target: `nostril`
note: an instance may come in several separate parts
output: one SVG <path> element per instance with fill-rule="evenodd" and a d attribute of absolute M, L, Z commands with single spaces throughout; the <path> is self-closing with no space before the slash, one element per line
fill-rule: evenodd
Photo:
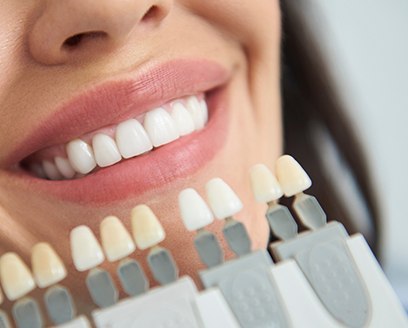
<path fill-rule="evenodd" d="M 144 15 L 141 20 L 142 21 L 149 21 L 155 19 L 161 15 L 160 11 L 161 12 L 160 8 L 154 5 L 155 6 L 151 6 L 147 12 Z"/>
<path fill-rule="evenodd" d="M 64 41 L 63 46 L 65 48 L 72 48 L 70 49 L 77 47 L 86 39 L 92 39 L 103 38 L 107 36 L 108 35 L 104 32 L 98 31 L 91 31 L 93 32 L 79 33 L 74 35 L 68 38 Z"/>

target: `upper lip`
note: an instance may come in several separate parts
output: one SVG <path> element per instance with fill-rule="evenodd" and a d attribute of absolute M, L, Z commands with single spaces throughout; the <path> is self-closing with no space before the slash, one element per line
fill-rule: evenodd
<path fill-rule="evenodd" d="M 112 79 L 91 87 L 72 99 L 60 106 L 47 118 L 38 124 L 28 136 L 22 140 L 10 154 L 6 161 L 8 165 L 19 162 L 33 153 L 50 146 L 65 143 L 77 137 L 102 127 L 118 123 L 130 117 L 135 117 L 144 112 L 173 99 L 210 90 L 225 83 L 229 77 L 229 71 L 214 61 L 191 59 L 180 59 L 166 62 L 153 66 L 149 65 L 141 67 L 136 71 L 121 78 Z"/>

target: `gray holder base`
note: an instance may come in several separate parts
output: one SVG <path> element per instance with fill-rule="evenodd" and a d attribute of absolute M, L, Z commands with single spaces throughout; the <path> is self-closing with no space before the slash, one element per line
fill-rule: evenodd
<path fill-rule="evenodd" d="M 213 267 L 223 263 L 224 255 L 221 247 L 218 240 L 215 235 L 211 232 L 204 230 L 199 230 L 194 240 L 195 247 L 197 251 L 202 262 L 208 267 Z"/>
<path fill-rule="evenodd" d="M 270 270 L 273 263 L 268 253 L 264 250 L 260 250 L 247 255 L 227 262 L 222 265 L 200 272 L 200 277 L 203 284 L 206 288 L 214 287 L 218 287 L 221 291 L 239 323 L 244 328 L 289 327 L 289 323 L 286 312 L 277 289 L 271 275 Z"/>
<path fill-rule="evenodd" d="M 223 233 L 231 250 L 238 256 L 242 256 L 251 253 L 251 241 L 249 237 L 246 229 L 244 224 L 231 218 L 226 220 L 226 222 L 223 228 Z"/>
<path fill-rule="evenodd" d="M 322 228 L 311 232 L 310 231 L 300 234 L 294 239 L 283 242 L 278 242 L 271 245 L 271 250 L 276 257 L 282 260 L 290 258 L 295 260 L 325 307 L 338 321 L 350 327 L 362 327 L 368 322 L 370 315 L 370 303 L 365 285 L 346 246 L 345 241 L 349 236 L 343 226 L 337 222 L 331 222 Z"/>
<path fill-rule="evenodd" d="M 132 296 L 136 296 L 145 293 L 149 287 L 149 283 L 142 268 L 138 262 L 138 261 L 131 259 L 122 260 L 118 267 L 117 271 L 119 279 L 123 288 L 127 295 Z"/>
<path fill-rule="evenodd" d="M 167 249 L 160 247 L 154 247 L 149 253 L 147 258 L 148 264 L 151 270 L 156 281 L 162 285 L 165 285 L 174 282 L 178 279 L 178 269 L 174 260 L 171 254 Z"/>
<path fill-rule="evenodd" d="M 102 308 L 108 307 L 114 304 L 118 301 L 118 291 L 109 273 L 105 270 L 98 268 L 93 268 L 89 273 L 86 279 L 86 283 L 92 299 L 96 305 Z"/>
<path fill-rule="evenodd" d="M 13 317 L 18 328 L 42 328 L 44 324 L 43 320 L 38 304 L 35 300 L 30 297 L 25 297 L 14 304 L 12 309 Z"/>
<path fill-rule="evenodd" d="M 74 319 L 76 315 L 76 310 L 70 293 L 64 286 L 57 285 L 48 289 L 44 295 L 44 299 L 47 311 L 50 319 L 56 325 L 60 325 L 68 322 Z"/>

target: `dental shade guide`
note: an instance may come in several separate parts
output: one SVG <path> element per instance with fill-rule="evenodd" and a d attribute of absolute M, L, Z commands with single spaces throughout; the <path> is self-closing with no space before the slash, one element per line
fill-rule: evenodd
<path fill-rule="evenodd" d="M 259 250 L 199 272 L 201 280 L 205 288 L 217 288 L 222 294 L 234 315 L 239 325 L 244 328 L 249 327 L 253 328 L 260 327 L 288 327 L 287 313 L 282 304 L 275 285 L 271 279 L 269 270 L 273 263 L 266 251 Z M 226 183 L 220 179 L 213 179 L 207 185 L 207 195 L 212 209 L 218 219 L 231 217 L 241 210 L 242 204 L 236 195 Z M 185 225 L 188 230 L 202 229 L 204 225 L 211 223 L 211 219 L 206 221 L 201 218 L 207 217 L 207 208 L 203 206 L 198 193 L 190 193 L 190 197 L 186 197 L 191 189 L 180 192 L 179 201 L 181 216 Z M 241 231 L 239 236 L 232 236 L 233 241 L 239 240 L 242 236 Z M 248 243 L 244 238 L 242 250 L 246 248 Z M 248 236 L 245 230 L 244 236 Z"/>
<path fill-rule="evenodd" d="M 8 328 L 12 327 L 10 321 L 6 312 L 2 310 L 0 310 L 0 328 Z"/>
<path fill-rule="evenodd" d="M 118 291 L 108 271 L 105 270 L 98 267 L 104 260 L 105 258 L 100 245 L 90 228 L 83 225 L 75 228 L 71 231 L 70 240 L 71 238 L 71 252 L 74 264 L 78 271 L 83 271 L 90 270 L 86 278 L 86 284 L 91 297 L 94 303 L 101 308 L 110 306 L 114 304 L 118 301 Z"/>

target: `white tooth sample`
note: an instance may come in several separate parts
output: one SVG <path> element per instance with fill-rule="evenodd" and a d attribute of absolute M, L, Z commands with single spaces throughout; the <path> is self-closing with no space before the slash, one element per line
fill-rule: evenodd
<path fill-rule="evenodd" d="M 312 184 L 311 180 L 309 176 L 295 159 L 289 155 L 283 155 L 277 160 L 276 165 L 276 172 L 277 178 L 286 197 L 290 197 L 299 193 L 300 193 L 309 188 Z"/>
<path fill-rule="evenodd" d="M 119 260 L 129 255 L 135 250 L 135 246 L 133 241 L 129 233 L 126 229 L 121 221 L 117 217 L 113 216 L 108 216 L 101 222 L 100 227 L 101 239 L 102 245 L 106 255 L 107 259 L 111 262 Z"/>
<path fill-rule="evenodd" d="M 176 102 L 172 104 L 172 108 L 171 115 L 176 126 L 179 134 L 182 136 L 192 133 L 195 129 L 194 121 L 193 121 L 192 117 L 184 105 L 180 102 Z"/>
<path fill-rule="evenodd" d="M 13 301 L 25 295 L 31 291 L 35 288 L 35 283 L 30 271 L 26 264 L 22 260 L 17 254 L 9 252 L 0 257 L 0 277 L 1 283 L 3 287 L 4 292 L 9 300 Z"/>
<path fill-rule="evenodd" d="M 255 164 L 250 170 L 250 177 L 252 188 L 253 193 L 255 198 L 257 202 L 263 203 L 267 203 L 272 201 L 277 200 L 283 196 L 283 193 L 280 185 L 276 178 L 271 171 L 266 165 L 262 164 Z"/>
<path fill-rule="evenodd" d="M 210 224 L 215 220 L 212 213 L 208 206 L 203 199 L 197 192 L 197 191 L 191 188 L 188 188 L 181 191 L 178 198 L 180 213 L 185 226 L 188 231 L 194 231 L 202 228 Z"/>
<path fill-rule="evenodd" d="M 34 278 L 37 284 L 41 288 L 48 287 L 59 282 L 65 278 L 67 274 L 66 269 L 61 259 L 57 254 L 53 248 L 47 243 L 38 243 L 32 248 L 31 262 Z"/>
<path fill-rule="evenodd" d="M 121 123 L 117 126 L 116 133 L 116 143 L 121 154 L 125 158 L 130 158 L 141 154 L 151 150 L 153 146 L 145 130 L 139 121 L 135 119 L 130 119 L 126 121 Z"/>
<path fill-rule="evenodd" d="M 163 228 L 159 221 L 155 215 L 150 208 L 146 205 L 139 205 L 132 209 L 131 214 L 131 220 L 133 236 L 135 241 L 138 248 L 143 250 L 152 247 L 156 245 L 165 239 L 165 233 Z"/>
<path fill-rule="evenodd" d="M 118 162 L 122 159 L 121 155 L 115 142 L 112 138 L 107 135 L 100 133 L 97 134 L 92 137 L 92 146 L 96 163 L 100 167 L 105 167 L 110 166 Z"/>
<path fill-rule="evenodd" d="M 207 199 L 214 214 L 218 219 L 224 219 L 228 217 L 231 217 L 237 213 L 241 210 L 243 206 L 241 201 L 237 195 L 227 183 L 220 178 L 214 178 L 207 182 L 206 189 Z"/>
<path fill-rule="evenodd" d="M 68 156 L 69 161 L 73 169 L 77 172 L 82 174 L 86 174 L 93 170 L 96 166 L 96 164 L 93 153 L 92 148 L 88 144 L 83 141 L 79 139 L 75 139 L 68 143 L 66 147 L 66 152 Z"/>
<path fill-rule="evenodd" d="M 73 260 L 75 266 L 78 271 L 83 271 L 88 270 L 95 267 L 100 264 L 104 261 L 104 256 L 100 245 L 97 240 L 95 236 L 89 227 L 83 225 L 75 228 L 71 231 L 70 236 L 71 253 Z"/>
<path fill-rule="evenodd" d="M 68 160 L 68 159 L 60 157 L 56 157 L 54 160 L 55 164 L 59 171 L 62 175 L 64 177 L 67 179 L 70 179 L 74 177 L 75 176 L 75 172 Z"/>
<path fill-rule="evenodd" d="M 52 180 L 59 180 L 63 178 L 62 174 L 61 174 L 56 166 L 52 162 L 45 160 L 42 163 L 45 174 L 47 177 L 48 178 Z"/>
<path fill-rule="evenodd" d="M 187 109 L 192 117 L 195 127 L 196 130 L 202 129 L 204 127 L 205 123 L 204 119 L 201 105 L 197 97 L 195 96 L 190 96 L 187 100 Z"/>
<path fill-rule="evenodd" d="M 202 119 L 204 123 L 204 126 L 207 123 L 208 119 L 208 107 L 206 102 L 205 99 L 201 99 L 200 102 L 201 109 Z"/>
<path fill-rule="evenodd" d="M 169 113 L 163 108 L 159 107 L 150 111 L 145 114 L 144 123 L 144 127 L 153 145 L 153 146 L 157 147 L 166 144 L 179 138 L 178 132 L 174 122 Z"/>

